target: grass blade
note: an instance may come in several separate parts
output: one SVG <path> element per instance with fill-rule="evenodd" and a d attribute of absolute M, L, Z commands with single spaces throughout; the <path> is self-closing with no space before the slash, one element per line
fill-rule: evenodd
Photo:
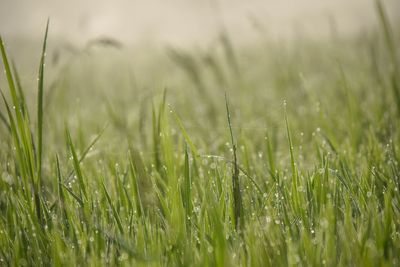
<path fill-rule="evenodd" d="M 87 194 L 86 187 L 84 181 L 82 172 L 80 166 L 79 160 L 73 144 L 72 141 L 69 131 L 67 129 L 66 133 L 67 137 L 67 141 L 72 155 L 74 170 L 78 179 L 79 184 L 80 188 L 83 193 L 85 198 L 87 199 L 88 195 Z"/>
<path fill-rule="evenodd" d="M 106 196 L 107 201 L 112 210 L 113 215 L 117 223 L 117 225 L 122 235 L 124 232 L 123 227 L 119 215 L 114 206 L 112 203 L 111 197 L 110 196 L 104 184 L 104 181 L 102 181 L 102 187 L 104 192 Z"/>
<path fill-rule="evenodd" d="M 38 107 L 37 112 L 38 127 L 37 146 L 38 150 L 37 161 L 37 176 L 38 180 L 37 183 L 37 187 L 40 188 L 41 181 L 42 177 L 42 160 L 43 138 L 43 101 L 44 79 L 44 71 L 46 51 L 47 38 L 49 25 L 49 18 L 47 21 L 44 39 L 43 44 L 41 57 L 39 69 L 38 86 L 38 96 L 37 103 Z"/>
<path fill-rule="evenodd" d="M 186 141 L 195 157 L 198 157 L 199 155 L 196 148 L 190 138 L 187 132 L 184 127 L 182 122 L 179 117 L 174 110 L 172 113 L 181 131 L 183 136 L 184 136 L 185 140 Z"/>
<path fill-rule="evenodd" d="M 239 176 L 239 169 L 238 165 L 236 149 L 236 145 L 233 134 L 231 120 L 231 116 L 229 108 L 228 99 L 225 93 L 225 100 L 227 116 L 228 123 L 230 134 L 234 161 L 233 162 L 234 168 L 232 172 L 232 188 L 233 192 L 232 192 L 234 200 L 233 205 L 235 225 L 236 231 L 240 227 L 242 227 L 244 222 L 242 215 L 243 210 L 242 203 L 242 199 L 240 187 Z"/>

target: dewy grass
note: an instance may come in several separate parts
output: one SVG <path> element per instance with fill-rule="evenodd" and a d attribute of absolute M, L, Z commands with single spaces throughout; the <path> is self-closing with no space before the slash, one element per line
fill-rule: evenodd
<path fill-rule="evenodd" d="M 36 172 L 37 164 L 35 161 L 36 153 L 32 139 L 29 123 L 29 118 L 26 112 L 22 112 L 26 109 L 21 106 L 26 104 L 21 102 L 21 96 L 18 95 L 9 63 L 5 50 L 2 38 L 0 36 L 0 47 L 7 80 L 9 89 L 12 99 L 12 107 L 14 115 L 2 92 L 3 99 L 6 106 L 11 128 L 11 133 L 13 137 L 13 144 L 15 148 L 19 166 L 21 171 L 21 175 L 24 181 L 23 188 L 25 192 L 28 192 L 28 188 L 32 186 L 34 201 L 34 205 L 36 210 L 36 214 L 39 220 L 42 220 L 40 197 L 39 186 L 38 188 L 39 180 Z M 29 192 L 24 195 L 30 201 Z M 28 184 L 28 179 L 31 184 Z"/>
<path fill-rule="evenodd" d="M 38 80 L 38 91 L 37 106 L 38 104 L 37 111 L 37 150 L 37 180 L 38 178 L 37 185 L 37 190 L 40 190 L 42 175 L 42 161 L 43 139 L 43 101 L 44 79 L 44 71 L 45 65 L 46 49 L 47 39 L 49 24 L 49 18 L 47 21 L 44 39 L 43 44 L 41 57 L 40 62 Z M 24 98 L 21 98 L 21 101 L 24 101 Z M 23 96 L 22 94 L 19 95 Z M 22 90 L 19 91 L 22 92 Z"/>
<path fill-rule="evenodd" d="M 168 56 L 159 57 L 147 52 L 146 60 L 133 68 L 138 82 L 135 88 L 125 83 L 124 64 L 111 60 L 115 54 L 103 46 L 75 56 L 57 73 L 57 66 L 48 65 L 44 74 L 46 38 L 42 46 L 38 85 L 31 93 L 24 73 L 15 66 L 1 39 L 0 50 L 5 73 L 0 78 L 2 100 L 0 114 L 0 266 L 398 266 L 400 251 L 400 133 L 397 101 L 393 90 L 393 66 L 398 60 L 396 49 L 399 41 L 398 28 L 390 27 L 383 5 L 376 2 L 382 31 L 364 35 L 365 40 L 343 39 L 330 43 L 303 40 L 286 46 L 269 41 L 243 48 L 220 38 L 207 51 L 185 52 L 182 59 L 196 64 L 185 69 L 183 61 L 175 66 Z M 42 105 L 51 89 L 52 101 Z M 226 88 L 230 101 L 225 99 L 221 88 Z M 110 67 L 110 72 L 104 73 L 104 66 Z M 121 48 L 117 53 L 130 53 Z M 282 109 L 283 98 L 288 101 Z"/>
<path fill-rule="evenodd" d="M 228 123 L 231 140 L 233 159 L 232 182 L 233 207 L 234 215 L 234 220 L 235 228 L 237 229 L 244 226 L 242 201 L 242 197 L 240 188 L 239 173 L 239 169 L 237 155 L 237 148 L 235 140 L 233 134 L 231 119 L 231 115 L 230 113 L 228 99 L 225 94 L 225 100 L 227 116 Z"/>

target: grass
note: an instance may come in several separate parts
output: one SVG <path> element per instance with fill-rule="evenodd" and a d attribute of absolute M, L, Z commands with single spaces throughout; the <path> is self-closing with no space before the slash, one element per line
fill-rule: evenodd
<path fill-rule="evenodd" d="M 391 27 L 382 3 L 377 0 L 377 16 L 382 28 L 347 38 L 335 36 L 334 42 L 299 40 L 296 44 L 276 42 L 262 35 L 258 44 L 236 47 L 225 31 L 208 50 L 185 50 L 169 47 L 166 51 L 147 53 L 132 51 L 110 40 L 93 41 L 83 51 L 61 54 L 64 60 L 45 63 L 46 54 L 55 54 L 47 26 L 39 66 L 38 85 L 31 88 L 18 72 L 1 39 L 0 47 L 5 74 L 0 83 L 3 101 L 0 107 L 0 266 L 115 266 L 239 266 L 398 266 L 400 251 L 400 183 L 399 148 L 400 140 L 398 94 L 399 76 L 397 47 L 399 43 L 399 28 Z M 137 56 L 134 63 L 127 59 L 132 53 Z"/>

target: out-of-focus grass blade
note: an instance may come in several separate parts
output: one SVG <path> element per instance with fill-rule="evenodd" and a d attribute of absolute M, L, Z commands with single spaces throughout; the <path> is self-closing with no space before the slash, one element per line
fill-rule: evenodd
<path fill-rule="evenodd" d="M 79 164 L 85 159 L 87 155 L 93 147 L 98 141 L 104 132 L 107 127 L 107 125 L 106 125 L 87 147 L 86 148 L 83 152 L 81 156 L 80 156 L 78 161 L 79 163 Z M 70 180 L 73 175 L 74 171 L 74 169 L 73 169 L 69 171 L 66 180 L 66 182 L 69 182 L 69 178 Z"/>
<path fill-rule="evenodd" d="M 60 167 L 58 155 L 56 153 L 56 166 L 58 185 L 58 192 L 60 204 L 60 208 L 62 209 L 62 213 L 64 218 L 65 225 L 65 229 L 68 229 L 70 224 L 66 207 L 64 191 L 63 190 L 63 185 L 62 180 Z M 81 201 L 80 198 L 79 201 Z"/>
<path fill-rule="evenodd" d="M 189 146 L 191 150 L 192 154 L 194 154 L 194 156 L 198 157 L 199 155 L 196 148 L 193 143 L 185 129 L 182 122 L 181 121 L 179 117 L 176 113 L 175 111 L 172 111 L 174 118 L 178 125 L 181 130 L 183 137 L 184 135 L 185 140 Z"/>
<path fill-rule="evenodd" d="M 10 133 L 11 131 L 11 129 L 9 123 L 8 123 L 6 118 L 0 110 L 0 119 L 1 121 L 5 126 Z M 1 90 L 0 88 L 0 92 L 3 92 Z M 0 93 L 2 94 L 4 93 Z"/>
<path fill-rule="evenodd" d="M 47 21 L 44 39 L 43 44 L 41 57 L 39 69 L 38 84 L 38 94 L 37 103 L 38 107 L 37 109 L 38 133 L 37 148 L 38 152 L 37 157 L 37 186 L 40 187 L 42 176 L 42 160 L 43 138 L 43 101 L 44 79 L 44 72 L 46 52 L 47 37 L 48 33 L 49 23 L 49 18 Z"/>
<path fill-rule="evenodd" d="M 294 157 L 294 151 L 291 133 L 287 116 L 286 106 L 286 102 L 285 101 L 284 106 L 285 124 L 286 128 L 287 138 L 289 146 L 290 160 L 291 167 L 292 171 L 292 198 L 294 205 L 298 212 L 300 210 L 299 203 L 298 189 L 299 185 L 298 176 L 297 170 Z"/>
<path fill-rule="evenodd" d="M 189 157 L 188 150 L 186 147 L 185 151 L 184 170 L 184 184 L 183 188 L 184 196 L 183 198 L 184 202 L 184 206 L 186 210 L 186 217 L 191 216 L 192 210 L 192 184 L 189 163 Z"/>
<path fill-rule="evenodd" d="M 67 185 L 62 184 L 62 185 L 73 198 L 83 207 L 84 205 L 84 203 L 82 199 L 74 193 L 71 189 L 66 186 Z"/>
<path fill-rule="evenodd" d="M 400 117 L 400 74 L 398 62 L 396 46 L 395 41 L 388 17 L 383 4 L 381 0 L 376 0 L 376 5 L 377 11 L 381 24 L 384 34 L 385 41 L 391 61 L 392 67 L 393 68 L 390 75 L 390 83 L 396 100 L 397 110 Z"/>
<path fill-rule="evenodd" d="M 229 66 L 233 69 L 234 73 L 238 79 L 240 76 L 240 70 L 237 58 L 236 57 L 235 50 L 232 43 L 227 31 L 225 29 L 221 32 L 220 36 L 220 40 L 224 49 L 225 55 L 226 58 Z"/>
<path fill-rule="evenodd" d="M 136 206 L 136 210 L 139 217 L 143 216 L 142 215 L 143 209 L 143 205 L 140 192 L 140 188 L 136 171 L 135 172 L 135 167 L 134 160 L 132 154 L 132 152 L 130 152 L 129 155 L 129 168 L 130 174 L 133 180 L 134 194 L 135 202 Z"/>
<path fill-rule="evenodd" d="M 239 173 L 238 161 L 237 160 L 236 145 L 233 134 L 232 126 L 231 121 L 231 117 L 227 95 L 225 93 L 225 100 L 227 116 L 228 124 L 230 133 L 232 149 L 234 159 L 233 162 L 232 180 L 233 200 L 233 209 L 234 211 L 235 227 L 237 231 L 239 227 L 243 227 L 244 221 L 242 214 L 243 210 L 242 201 L 242 197 L 240 188 Z"/>
<path fill-rule="evenodd" d="M 0 48 L 6 76 L 10 93 L 12 98 L 13 105 L 15 106 L 16 112 L 18 114 L 20 110 L 19 103 L 16 90 L 14 81 L 8 60 L 3 41 L 1 35 L 0 37 Z"/>
<path fill-rule="evenodd" d="M 67 129 L 66 133 L 67 137 L 67 141 L 72 155 L 74 170 L 78 179 L 79 184 L 80 188 L 84 195 L 87 200 L 87 193 L 85 184 L 83 178 L 82 172 L 80 166 L 79 160 L 73 144 L 72 141 L 69 131 Z"/>
<path fill-rule="evenodd" d="M 152 119 L 153 147 L 154 160 L 156 169 L 159 171 L 161 167 L 160 150 L 160 136 L 159 127 L 157 127 L 157 116 L 156 109 L 153 102 L 152 107 Z"/>
<path fill-rule="evenodd" d="M 99 231 L 101 232 L 111 241 L 117 244 L 127 253 L 136 260 L 138 261 L 145 262 L 153 261 L 155 258 L 153 257 L 149 257 L 141 254 L 134 249 L 132 247 L 125 238 L 116 235 L 112 235 L 101 230 Z"/>
<path fill-rule="evenodd" d="M 376 0 L 376 6 L 379 19 L 382 25 L 383 30 L 386 44 L 392 57 L 394 57 L 396 52 L 396 49 L 393 38 L 393 34 L 392 29 L 391 29 L 389 20 L 384 7 L 381 0 Z"/>
<path fill-rule="evenodd" d="M 22 114 L 29 119 L 29 115 L 26 104 L 24 92 L 23 92 L 21 83 L 17 69 L 14 62 L 12 62 L 12 67 L 15 80 L 17 89 L 18 90 L 20 105 Z"/>
<path fill-rule="evenodd" d="M 15 148 L 16 158 L 19 163 L 18 165 L 22 174 L 22 179 L 25 187 L 28 188 L 28 184 L 27 175 L 28 172 L 27 167 L 24 163 L 25 162 L 24 157 L 24 153 L 20 143 L 19 136 L 16 123 L 8 103 L 3 93 L 0 91 L 1 94 L 6 107 L 10 123 L 10 130 Z M 30 195 L 29 197 L 27 192 L 24 196 L 28 199 L 30 199 Z M 31 177 L 31 181 L 33 182 L 33 177 Z"/>
<path fill-rule="evenodd" d="M 113 215 L 115 219 L 120 232 L 121 232 L 122 235 L 124 232 L 120 217 L 113 204 L 110 196 L 104 184 L 104 181 L 102 181 L 102 187 L 104 192 L 106 196 L 107 201 L 110 206 L 112 210 Z"/>

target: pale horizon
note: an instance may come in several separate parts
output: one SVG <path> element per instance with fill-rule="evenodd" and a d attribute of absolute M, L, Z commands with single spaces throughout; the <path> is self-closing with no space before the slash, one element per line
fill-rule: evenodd
<path fill-rule="evenodd" d="M 24 1 L 2 0 L 0 11 L 0 34 L 8 39 L 27 38 L 36 39 L 41 38 L 47 18 L 51 20 L 50 34 L 54 38 L 63 38 L 78 43 L 102 36 L 112 37 L 127 43 L 133 43 L 145 40 L 154 42 L 169 43 L 176 45 L 197 44 L 207 42 L 213 39 L 224 26 L 236 42 L 257 40 L 261 33 L 273 38 L 291 38 L 299 35 L 314 38 L 326 38 L 331 35 L 332 27 L 339 34 L 345 36 L 376 27 L 377 23 L 375 8 L 375 1 L 366 1 L 358 0 L 349 2 L 344 0 L 328 1 L 307 0 L 293 1 L 287 0 L 278 2 L 254 0 L 248 1 L 194 1 L 172 0 L 167 2 L 159 0 L 143 1 L 131 1 L 121 0 L 110 2 L 104 0 L 96 1 L 83 1 L 73 0 L 68 2 L 43 0 L 35 1 Z M 389 0 L 383 2 L 387 8 L 389 17 L 393 21 L 398 21 L 399 1 Z"/>

